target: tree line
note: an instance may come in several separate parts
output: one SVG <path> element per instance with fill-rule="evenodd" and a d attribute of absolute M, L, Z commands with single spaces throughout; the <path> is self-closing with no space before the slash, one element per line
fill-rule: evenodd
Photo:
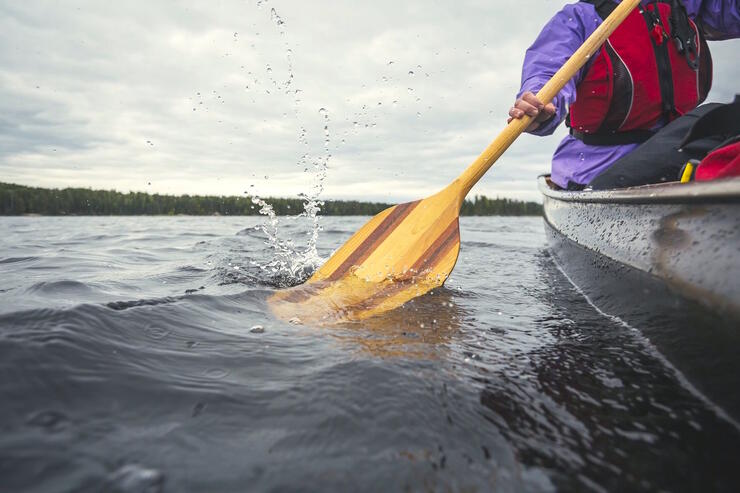
<path fill-rule="evenodd" d="M 0 182 L 0 215 L 20 215 L 29 214 L 52 215 L 259 215 L 260 206 L 254 204 L 249 196 L 235 196 L 165 195 L 136 192 L 123 193 L 112 190 L 95 190 L 84 188 L 51 189 L 25 186 Z M 510 215 L 517 216 L 542 214 L 542 204 L 501 198 L 491 199 L 484 196 L 476 196 L 471 200 L 465 200 L 461 211 L 461 215 Z M 393 204 L 344 200 L 328 200 L 322 205 L 320 215 L 374 215 Z M 268 198 L 264 201 L 271 205 L 277 215 L 293 215 L 303 211 L 303 200 L 288 198 Z"/>

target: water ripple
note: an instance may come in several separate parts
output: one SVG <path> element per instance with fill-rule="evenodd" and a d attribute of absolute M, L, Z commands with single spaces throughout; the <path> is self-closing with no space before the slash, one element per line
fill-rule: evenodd
<path fill-rule="evenodd" d="M 465 240 L 459 263 L 446 287 L 375 319 L 328 328 L 285 323 L 272 317 L 265 301 L 274 288 L 295 279 L 267 268 L 274 254 L 255 218 L 116 218 L 9 218 L 0 223 L 0 233 L 28 256 L 0 250 L 3 274 L 0 321 L 0 476 L 7 491 L 70 489 L 82 491 L 205 491 L 292 490 L 310 485 L 317 490 L 396 489 L 443 491 L 566 491 L 736 490 L 740 477 L 734 462 L 740 451 L 739 433 L 685 387 L 635 332 L 595 311 L 554 266 L 547 252 L 539 218 L 462 218 Z M 327 234 L 317 237 L 316 253 L 326 256 L 366 218 L 323 218 Z M 291 224 L 291 234 L 307 230 Z"/>

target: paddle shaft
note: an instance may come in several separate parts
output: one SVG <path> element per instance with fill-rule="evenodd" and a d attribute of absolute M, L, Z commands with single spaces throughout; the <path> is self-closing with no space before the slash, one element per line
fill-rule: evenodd
<path fill-rule="evenodd" d="M 608 38 L 640 2 L 640 0 L 624 0 L 620 4 L 543 87 L 536 96 L 545 105 L 551 102 L 570 79 L 586 64 L 589 59 L 604 43 Z M 461 201 L 487 171 L 530 124 L 533 117 L 525 116 L 520 119 L 513 119 L 507 126 L 466 170 L 456 179 L 453 185 L 458 186 L 461 194 Z"/>

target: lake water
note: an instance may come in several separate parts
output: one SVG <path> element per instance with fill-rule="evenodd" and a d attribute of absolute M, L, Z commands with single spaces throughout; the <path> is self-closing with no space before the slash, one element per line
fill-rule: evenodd
<path fill-rule="evenodd" d="M 284 278 L 261 267 L 273 256 L 255 217 L 44 217 L 40 218 L 0 218 L 0 491 L 76 492 L 325 491 L 739 491 L 740 432 L 688 386 L 640 332 L 598 313 L 554 265 L 547 251 L 542 218 L 462 218 L 462 252 L 446 287 L 379 318 L 328 328 L 293 325 L 272 318 L 264 301 Z M 335 217 L 323 219 L 318 252 L 325 258 L 367 219 Z M 307 226 L 289 222 L 280 226 L 283 235 L 304 238 Z"/>

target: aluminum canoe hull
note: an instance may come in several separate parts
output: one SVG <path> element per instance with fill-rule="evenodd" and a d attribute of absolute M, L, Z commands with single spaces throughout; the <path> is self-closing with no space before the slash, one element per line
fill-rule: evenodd
<path fill-rule="evenodd" d="M 540 177 L 539 186 L 544 198 L 545 221 L 551 228 L 571 241 L 595 253 L 656 277 L 681 296 L 699 302 L 708 308 L 740 319 L 740 179 L 701 183 L 652 185 L 621 190 L 590 192 L 573 192 L 554 190 L 547 177 Z"/>

